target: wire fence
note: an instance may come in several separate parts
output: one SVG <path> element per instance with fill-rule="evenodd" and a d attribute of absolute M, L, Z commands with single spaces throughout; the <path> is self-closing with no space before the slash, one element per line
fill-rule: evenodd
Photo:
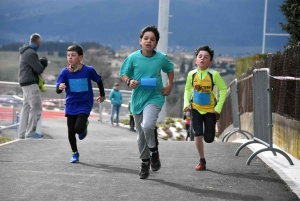
<path fill-rule="evenodd" d="M 253 113 L 253 71 L 256 69 L 269 68 L 269 73 L 272 91 L 272 103 L 271 108 L 272 112 L 280 115 L 288 119 L 292 119 L 300 122 L 300 109 L 299 105 L 300 99 L 300 45 L 288 48 L 284 51 L 279 51 L 275 54 L 269 54 L 266 59 L 257 62 L 245 73 L 239 78 L 237 83 L 238 93 L 238 105 L 241 115 L 247 113 Z M 220 119 L 218 123 L 218 130 L 220 135 L 228 126 L 232 125 L 232 109 L 230 93 L 229 93 L 224 104 Z"/>

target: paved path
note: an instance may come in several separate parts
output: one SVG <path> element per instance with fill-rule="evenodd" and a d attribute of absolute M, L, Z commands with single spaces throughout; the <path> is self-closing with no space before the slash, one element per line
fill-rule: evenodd
<path fill-rule="evenodd" d="M 151 172 L 150 177 L 146 180 L 139 179 L 138 175 L 140 163 L 136 140 L 136 134 L 122 127 L 113 127 L 106 123 L 98 122 L 96 118 L 90 118 L 89 131 L 87 138 L 82 141 L 77 141 L 80 154 L 80 163 L 74 164 L 69 163 L 71 152 L 67 137 L 66 119 L 43 119 L 43 129 L 44 138 L 40 139 L 21 140 L 0 146 L 0 200 L 7 201 L 11 200 L 50 201 L 54 200 L 65 201 L 113 200 L 128 200 L 132 201 L 155 200 L 203 200 L 207 201 L 230 200 L 265 200 L 292 201 L 300 199 L 273 170 L 257 157 L 253 160 L 249 166 L 245 164 L 252 151 L 246 148 L 241 151 L 238 157 L 233 155 L 240 144 L 216 142 L 210 144 L 205 144 L 205 148 L 208 170 L 199 172 L 193 169 L 199 160 L 195 149 L 194 142 L 176 141 L 160 141 L 159 147 L 162 164 L 162 168 L 157 172 Z M 281 162 L 285 164 L 286 160 Z"/>

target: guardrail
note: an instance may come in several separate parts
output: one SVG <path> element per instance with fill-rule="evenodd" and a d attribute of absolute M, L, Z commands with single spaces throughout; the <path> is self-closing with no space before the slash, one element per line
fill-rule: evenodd
<path fill-rule="evenodd" d="M 9 105 L 7 107 L 13 107 L 12 117 L 11 122 L 12 125 L 8 126 L 19 125 L 14 123 L 18 123 L 18 114 L 20 114 L 23 99 L 22 96 L 22 90 L 18 82 L 12 82 L 0 81 L 0 96 L 5 95 L 9 101 L 3 102 Z M 62 94 L 57 94 L 55 90 L 56 90 L 56 85 L 50 85 L 46 84 L 45 86 L 47 90 L 41 93 L 43 105 L 44 108 L 49 109 L 53 109 L 64 110 L 65 98 L 65 92 L 60 93 Z M 103 113 L 111 110 L 111 103 L 109 99 L 108 101 L 110 91 L 113 89 L 105 89 L 106 96 L 107 100 L 101 104 L 95 100 L 92 113 L 99 113 L 98 121 L 103 121 Z M 123 98 L 123 102 L 120 113 L 124 115 L 129 113 L 128 108 L 128 104 L 131 97 L 132 91 L 120 90 L 122 94 Z M 42 117 L 38 123 L 36 132 L 41 134 L 41 125 Z M 99 93 L 99 88 L 93 88 L 93 91 L 96 97 Z M 6 95 L 8 94 L 15 94 L 13 95 Z M 0 103 L 4 104 L 1 100 Z M 7 125 L 4 126 L 7 128 Z"/>

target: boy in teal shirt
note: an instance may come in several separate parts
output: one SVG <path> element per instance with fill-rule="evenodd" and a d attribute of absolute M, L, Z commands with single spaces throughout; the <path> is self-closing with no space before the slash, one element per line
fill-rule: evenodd
<path fill-rule="evenodd" d="M 224 81 L 218 72 L 208 68 L 212 63 L 214 52 L 209 46 L 200 46 L 195 52 L 195 62 L 198 68 L 189 72 L 187 77 L 184 96 L 184 112 L 191 110 L 192 116 L 192 125 L 191 125 L 194 130 L 195 140 L 196 147 L 200 158 L 200 162 L 198 164 L 195 168 L 197 170 L 206 170 L 206 161 L 204 155 L 204 150 L 203 137 L 206 143 L 210 143 L 214 141 L 215 135 L 215 125 L 223 106 L 224 102 L 226 98 L 227 87 Z M 220 97 L 218 101 L 217 101 L 213 91 L 214 84 L 220 89 Z M 192 106 L 190 109 L 190 104 L 191 94 L 193 98 Z"/>
<path fill-rule="evenodd" d="M 144 179 L 148 178 L 150 165 L 153 172 L 160 169 L 161 165 L 159 157 L 157 136 L 155 134 L 155 128 L 159 113 L 165 101 L 165 96 L 169 95 L 173 87 L 174 71 L 174 65 L 168 58 L 166 54 L 154 50 L 156 47 L 159 40 L 159 32 L 155 26 L 147 26 L 141 30 L 139 42 L 142 48 L 142 49 L 135 52 L 128 56 L 121 66 L 120 75 L 123 81 L 133 90 L 131 100 L 131 111 L 133 114 L 136 125 L 138 144 L 140 154 L 140 158 L 142 161 L 140 174 L 139 172 L 140 179 Z M 141 82 L 144 78 L 151 78 L 153 84 L 154 82 L 154 88 L 150 89 L 145 89 Z M 161 71 L 167 73 L 169 81 L 168 86 L 164 87 L 162 82 Z"/>

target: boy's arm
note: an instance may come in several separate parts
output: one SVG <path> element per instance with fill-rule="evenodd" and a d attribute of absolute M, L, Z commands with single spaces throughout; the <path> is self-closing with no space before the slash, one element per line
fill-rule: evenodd
<path fill-rule="evenodd" d="M 220 90 L 220 95 L 219 100 L 216 105 L 214 110 L 219 114 L 221 113 L 224 102 L 225 102 L 227 90 L 227 87 L 223 79 L 219 73 L 216 73 L 215 76 L 214 80 L 215 84 Z"/>
<path fill-rule="evenodd" d="M 101 79 L 98 83 L 97 81 L 98 89 L 99 87 L 100 96 L 96 98 L 96 101 L 99 101 L 100 103 L 104 101 L 106 99 L 105 96 L 105 92 L 102 80 Z"/>
<path fill-rule="evenodd" d="M 102 80 L 101 79 L 98 83 L 97 81 L 98 89 L 99 87 L 100 96 L 103 97 L 105 96 L 105 92 Z"/>
<path fill-rule="evenodd" d="M 61 83 L 65 83 L 64 79 L 63 78 L 63 70 L 62 70 L 59 75 L 57 80 L 56 87 L 56 93 L 58 94 L 62 93 L 63 89 L 60 89 L 60 87 Z"/>
<path fill-rule="evenodd" d="M 163 88 L 161 93 L 162 93 L 163 96 L 168 96 L 170 94 L 173 87 L 174 73 L 174 71 L 169 72 L 167 73 L 168 79 L 168 86 L 167 86 Z"/>
<path fill-rule="evenodd" d="M 110 99 L 112 102 L 113 96 L 113 89 L 110 93 L 109 97 L 109 101 Z"/>
<path fill-rule="evenodd" d="M 188 107 L 189 109 L 190 104 L 190 100 L 193 88 L 192 83 L 192 73 L 189 73 L 187 77 L 186 82 L 184 94 L 184 105 L 183 109 L 186 110 Z"/>

